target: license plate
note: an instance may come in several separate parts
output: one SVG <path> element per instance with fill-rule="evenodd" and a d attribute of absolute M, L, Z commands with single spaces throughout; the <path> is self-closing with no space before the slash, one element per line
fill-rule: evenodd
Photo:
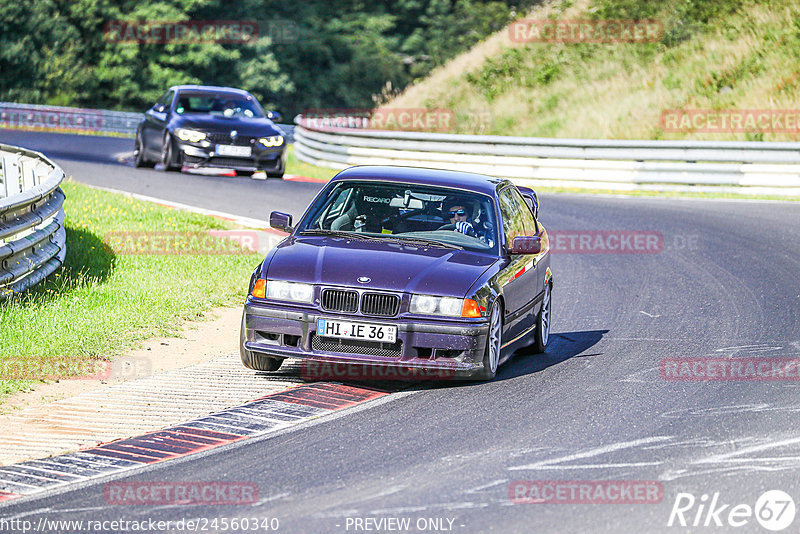
<path fill-rule="evenodd" d="M 317 325 L 317 335 L 327 337 L 331 337 L 349 339 L 356 339 L 380 342 L 395 343 L 397 335 L 397 326 L 361 323 L 326 319 L 319 319 Z"/>
<path fill-rule="evenodd" d="M 251 157 L 252 152 L 251 147 L 247 146 L 239 146 L 221 145 L 217 145 L 216 150 L 216 154 L 222 156 L 245 157 Z"/>

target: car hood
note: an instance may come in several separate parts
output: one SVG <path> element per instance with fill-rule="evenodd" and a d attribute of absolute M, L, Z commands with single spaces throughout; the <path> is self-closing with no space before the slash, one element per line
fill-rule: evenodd
<path fill-rule="evenodd" d="M 445 296 L 465 297 L 468 290 L 475 282 L 497 259 L 487 255 L 460 250 L 404 244 L 395 241 L 365 240 L 336 237 L 315 237 L 289 238 L 278 246 L 267 268 L 266 278 L 338 286 L 345 286 Z M 371 280 L 367 283 L 360 283 L 356 280 L 364 276 Z"/>
<path fill-rule="evenodd" d="M 174 123 L 174 127 L 191 128 L 214 133 L 228 133 L 232 130 L 237 130 L 240 136 L 258 136 L 285 135 L 270 119 L 264 118 L 253 118 L 239 117 L 229 118 L 204 115 L 186 115 L 181 117 Z"/>

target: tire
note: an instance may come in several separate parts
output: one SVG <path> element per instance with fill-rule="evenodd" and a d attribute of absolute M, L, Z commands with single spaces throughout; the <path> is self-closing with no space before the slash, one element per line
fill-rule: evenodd
<path fill-rule="evenodd" d="M 144 149 L 141 137 L 141 132 L 137 131 L 134 148 L 134 166 L 137 168 L 152 168 L 155 164 L 146 159 L 146 157 L 144 153 Z"/>
<path fill-rule="evenodd" d="M 499 364 L 500 354 L 502 342 L 502 303 L 498 300 L 492 306 L 490 314 L 489 329 L 487 333 L 486 347 L 484 352 L 483 363 L 483 370 L 477 377 L 482 380 L 492 380 L 496 375 Z"/>
<path fill-rule="evenodd" d="M 243 365 L 247 368 L 258 371 L 277 371 L 283 363 L 283 359 L 271 357 L 262 353 L 246 350 L 244 345 L 245 341 L 245 318 L 243 314 L 240 332 L 240 355 Z"/>
<path fill-rule="evenodd" d="M 535 353 L 540 353 L 545 352 L 549 337 L 550 328 L 552 317 L 552 305 L 551 300 L 552 284 L 548 283 L 545 287 L 542 306 L 536 320 L 536 326 L 534 334 L 534 338 L 533 349 Z"/>
<path fill-rule="evenodd" d="M 176 156 L 174 152 L 174 143 L 171 135 L 169 132 L 165 132 L 162 144 L 162 155 L 161 162 L 163 166 L 163 170 L 166 172 L 171 172 L 180 171 L 182 166 L 176 159 Z"/>

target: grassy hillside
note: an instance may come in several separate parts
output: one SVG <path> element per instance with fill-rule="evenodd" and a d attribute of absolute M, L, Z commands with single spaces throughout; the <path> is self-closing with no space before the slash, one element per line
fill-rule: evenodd
<path fill-rule="evenodd" d="M 657 19 L 665 28 L 659 42 L 641 44 L 539 43 L 512 42 L 508 29 L 497 33 L 409 88 L 386 106 L 409 108 L 421 107 L 451 109 L 456 115 L 456 132 L 552 137 L 638 139 L 676 139 L 797 140 L 800 136 L 794 133 L 662 131 L 660 119 L 664 110 L 716 110 L 769 109 L 800 110 L 800 0 L 685 0 L 666 2 L 647 0 L 580 0 L 547 2 L 525 17 L 535 19 Z"/>

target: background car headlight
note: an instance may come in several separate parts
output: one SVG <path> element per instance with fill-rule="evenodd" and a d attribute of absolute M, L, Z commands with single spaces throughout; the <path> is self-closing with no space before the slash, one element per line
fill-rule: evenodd
<path fill-rule="evenodd" d="M 289 282 L 272 280 L 268 280 L 266 284 L 266 297 L 271 299 L 307 303 L 312 303 L 314 295 L 314 286 L 310 284 Z"/>
<path fill-rule="evenodd" d="M 429 315 L 440 315 L 458 317 L 462 316 L 463 303 L 463 299 L 448 297 L 437 297 L 425 295 L 413 295 L 410 304 L 410 313 Z"/>
<path fill-rule="evenodd" d="M 175 133 L 177 137 L 183 141 L 198 143 L 206 139 L 207 135 L 206 133 L 190 129 L 176 128 Z"/>
<path fill-rule="evenodd" d="M 260 138 L 259 141 L 261 144 L 267 147 L 274 147 L 281 146 L 284 142 L 284 138 L 280 134 L 276 136 L 272 136 L 264 138 Z"/>

